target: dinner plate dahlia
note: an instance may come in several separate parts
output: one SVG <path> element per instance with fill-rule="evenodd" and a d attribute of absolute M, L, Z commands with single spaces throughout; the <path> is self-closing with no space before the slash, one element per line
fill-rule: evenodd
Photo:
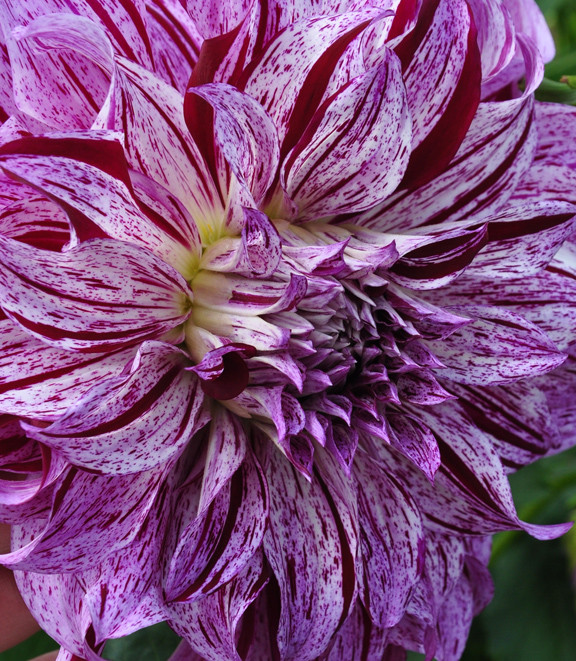
<path fill-rule="evenodd" d="M 62 646 L 58 660 L 100 659 L 106 641 L 164 620 L 183 638 L 173 660 L 401 660 L 410 649 L 442 661 L 461 657 L 472 617 L 490 601 L 492 585 L 487 568 L 492 533 L 519 528 L 542 540 L 560 535 L 568 525 L 536 526 L 518 520 L 506 477 L 512 470 L 576 443 L 574 324 L 576 320 L 576 243 L 571 239 L 576 203 L 576 110 L 534 102 L 533 93 L 553 52 L 551 37 L 532 0 L 1 0 L 3 85 L 0 91 L 0 422 L 0 519 L 12 525 L 12 550 L 0 558 L 16 575 L 20 591 L 38 622 Z"/>

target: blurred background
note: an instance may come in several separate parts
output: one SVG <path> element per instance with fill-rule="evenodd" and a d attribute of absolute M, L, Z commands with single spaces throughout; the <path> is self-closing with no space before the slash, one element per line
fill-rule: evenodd
<path fill-rule="evenodd" d="M 462 661 L 576 661 L 576 528 L 560 539 L 541 543 L 520 532 L 503 533 L 495 537 L 491 565 L 495 586 L 495 595 L 491 604 L 474 622 L 468 645 Z M 576 448 L 569 452 L 543 460 L 511 476 L 512 487 L 520 518 L 534 523 L 552 523 L 576 519 Z M 538 93 L 539 99 L 569 103 L 576 105 L 576 0 L 537 0 L 544 13 L 556 40 L 557 56 L 546 68 L 546 80 Z M 166 625 L 158 625 L 121 640 L 109 642 L 104 655 L 113 661 L 165 661 L 179 640 Z M 0 654 L 0 661 L 26 661 L 34 656 L 56 648 L 56 644 L 45 634 L 41 633 L 11 651 Z M 421 655 L 413 654 L 409 661 L 423 659 Z M 575 76 L 567 82 L 560 82 L 563 76 Z"/>

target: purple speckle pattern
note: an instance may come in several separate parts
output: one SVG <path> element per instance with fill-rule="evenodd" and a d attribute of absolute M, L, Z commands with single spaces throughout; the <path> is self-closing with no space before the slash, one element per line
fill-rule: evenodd
<path fill-rule="evenodd" d="M 61 645 L 59 661 L 100 660 L 106 642 L 164 620 L 183 638 L 171 661 L 403 661 L 409 649 L 439 661 L 458 661 L 473 618 L 493 596 L 488 564 L 492 534 L 517 529 L 543 540 L 560 536 L 570 524 L 540 526 L 519 520 L 507 476 L 528 463 L 576 444 L 576 239 L 576 109 L 536 102 L 533 94 L 553 53 L 552 39 L 533 0 L 253 0 L 33 0 L 0 2 L 0 521 L 12 525 L 11 551 L 0 556 L 40 625 Z"/>

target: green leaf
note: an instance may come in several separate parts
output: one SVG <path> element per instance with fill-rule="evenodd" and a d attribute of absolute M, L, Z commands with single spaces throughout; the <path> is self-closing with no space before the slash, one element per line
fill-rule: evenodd
<path fill-rule="evenodd" d="M 535 93 L 536 98 L 540 101 L 560 103 L 571 105 L 576 105 L 576 90 L 571 85 L 564 81 L 573 77 L 563 76 L 562 81 L 555 81 L 548 78 L 544 78 L 541 84 L 538 88 Z"/>
<path fill-rule="evenodd" d="M 166 661 L 175 649 L 180 641 L 179 636 L 173 632 L 165 622 L 141 630 L 124 638 L 108 641 L 105 647 L 104 656 L 111 661 Z"/>
<path fill-rule="evenodd" d="M 44 653 L 58 649 L 58 644 L 42 631 L 40 631 L 27 640 L 20 644 L 10 650 L 0 653 L 0 661 L 21 661 L 33 658 Z"/>
<path fill-rule="evenodd" d="M 496 592 L 493 602 L 480 617 L 484 629 L 487 652 L 491 661 L 529 661 L 551 659 L 555 661 L 573 661 L 576 647 L 576 614 L 571 586 L 568 562 L 561 539 L 543 543 L 523 535 L 493 563 L 492 570 L 496 585 Z"/>

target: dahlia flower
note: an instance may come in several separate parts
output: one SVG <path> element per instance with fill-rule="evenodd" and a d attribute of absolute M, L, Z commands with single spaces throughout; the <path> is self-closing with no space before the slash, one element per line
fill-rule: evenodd
<path fill-rule="evenodd" d="M 576 207 L 576 110 L 534 102 L 533 93 L 553 52 L 551 37 L 533 0 L 230 0 L 224 2 L 197 0 L 0 0 L 3 34 L 0 145 L 0 421 L 0 519 L 12 525 L 12 549 L 0 562 L 14 570 L 20 591 L 40 625 L 61 645 L 59 660 L 100 659 L 105 642 L 164 620 L 183 638 L 173 660 L 394 660 L 414 649 L 440 661 L 460 658 L 472 617 L 490 601 L 492 586 L 487 567 L 492 533 L 519 528 L 542 540 L 560 535 L 568 525 L 539 526 L 519 521 L 506 477 L 512 470 L 576 443 L 574 323 L 576 319 L 576 246 L 571 238 Z"/>

